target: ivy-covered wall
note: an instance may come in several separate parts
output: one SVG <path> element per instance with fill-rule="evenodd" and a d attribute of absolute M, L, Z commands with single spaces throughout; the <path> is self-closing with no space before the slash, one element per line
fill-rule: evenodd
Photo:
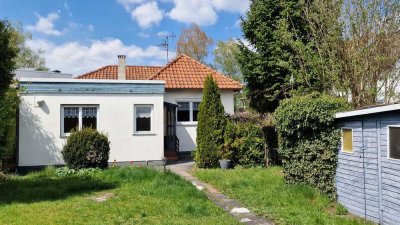
<path fill-rule="evenodd" d="M 276 126 L 279 137 L 279 153 L 282 158 L 282 162 L 285 180 L 288 183 L 304 183 L 315 187 L 327 194 L 332 198 L 336 198 L 336 191 L 334 183 L 334 179 L 337 163 L 337 149 L 340 139 L 340 132 L 334 123 L 334 114 L 339 111 L 344 111 L 349 110 L 349 105 L 345 100 L 326 95 L 316 94 L 312 94 L 306 96 L 296 97 L 282 101 L 275 112 Z"/>

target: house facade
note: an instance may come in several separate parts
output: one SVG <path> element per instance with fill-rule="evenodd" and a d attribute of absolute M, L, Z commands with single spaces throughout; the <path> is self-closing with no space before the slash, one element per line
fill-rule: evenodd
<path fill-rule="evenodd" d="M 20 78 L 21 96 L 22 100 L 19 111 L 18 140 L 18 166 L 21 171 L 48 165 L 60 165 L 64 164 L 61 153 L 62 148 L 73 129 L 81 129 L 85 127 L 91 127 L 107 134 L 111 143 L 109 163 L 130 164 L 144 164 L 161 163 L 164 158 L 176 159 L 178 155 L 190 154 L 195 148 L 198 107 L 201 101 L 204 80 L 209 75 L 213 76 L 221 90 L 221 97 L 226 113 L 234 113 L 234 94 L 242 88 L 241 84 L 221 74 L 185 55 L 181 55 L 164 67 L 134 66 L 126 66 L 125 56 L 118 56 L 118 65 L 106 66 L 94 71 L 79 76 L 73 79 Z"/>

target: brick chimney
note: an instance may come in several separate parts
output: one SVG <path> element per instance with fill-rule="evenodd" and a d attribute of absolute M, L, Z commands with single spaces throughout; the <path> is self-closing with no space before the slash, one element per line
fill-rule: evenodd
<path fill-rule="evenodd" d="M 126 55 L 118 55 L 118 80 L 126 80 Z"/>

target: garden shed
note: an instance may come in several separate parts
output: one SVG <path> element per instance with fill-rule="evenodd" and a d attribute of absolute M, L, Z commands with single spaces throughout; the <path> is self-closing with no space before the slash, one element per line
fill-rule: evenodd
<path fill-rule="evenodd" d="M 393 104 L 352 111 L 337 113 L 335 117 L 341 129 L 341 143 L 339 147 L 338 162 L 336 173 L 336 184 L 338 197 L 338 201 L 347 208 L 349 212 L 380 224 L 400 224 L 400 112 L 400 104 Z"/>

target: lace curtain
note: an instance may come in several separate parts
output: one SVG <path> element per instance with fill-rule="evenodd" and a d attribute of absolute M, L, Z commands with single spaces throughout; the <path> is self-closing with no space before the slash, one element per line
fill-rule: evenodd
<path fill-rule="evenodd" d="M 90 107 L 86 108 L 82 108 L 82 117 L 85 118 L 96 118 L 97 116 L 97 108 L 95 107 Z"/>
<path fill-rule="evenodd" d="M 151 116 L 151 107 L 137 107 L 136 110 L 136 117 L 139 118 L 150 118 Z"/>
<path fill-rule="evenodd" d="M 79 116 L 79 108 L 77 107 L 65 107 L 64 110 L 64 118 L 78 118 Z"/>

